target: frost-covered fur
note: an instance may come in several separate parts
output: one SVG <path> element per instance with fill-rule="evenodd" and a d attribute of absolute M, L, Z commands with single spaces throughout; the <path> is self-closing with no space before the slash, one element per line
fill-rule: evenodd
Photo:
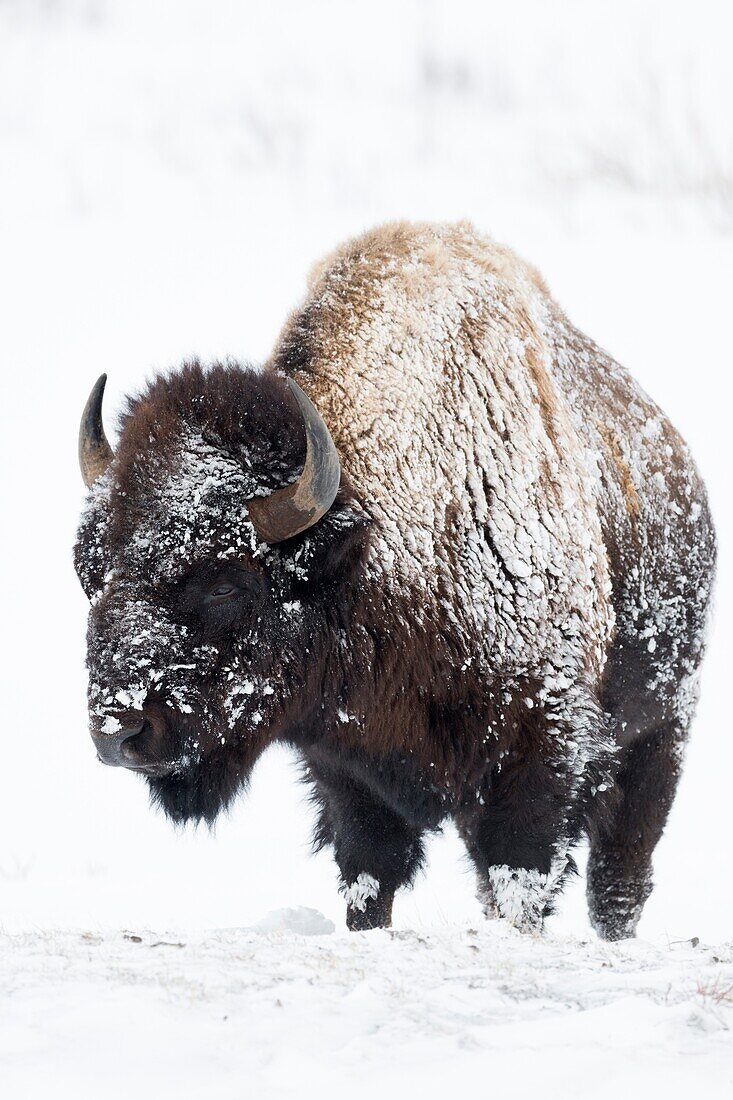
<path fill-rule="evenodd" d="M 355 881 L 344 889 L 344 896 L 349 906 L 363 913 L 366 909 L 368 902 L 377 899 L 379 892 L 379 883 L 371 875 L 361 872 Z"/>
<path fill-rule="evenodd" d="M 539 927 L 572 861 L 570 851 L 583 830 L 590 835 L 589 901 L 593 920 L 603 936 L 631 934 L 649 890 L 651 857 L 672 799 L 694 702 L 714 559 L 714 540 L 704 490 L 685 445 L 660 411 L 618 365 L 568 323 L 533 269 L 468 226 L 392 225 L 352 241 L 316 268 L 304 303 L 289 319 L 263 375 L 230 368 L 189 367 L 154 386 L 129 408 L 115 462 L 91 495 L 76 554 L 80 572 L 95 602 L 90 625 L 91 710 L 98 730 L 126 715 L 148 717 L 148 757 L 167 774 L 150 776 L 153 793 L 175 818 L 212 817 L 244 784 L 261 749 L 278 738 L 299 749 L 319 808 L 318 844 L 333 844 L 346 892 L 351 928 L 388 923 L 395 889 L 410 882 L 422 860 L 422 834 L 452 815 L 476 864 L 485 905 L 523 928 Z M 302 429 L 280 374 L 292 374 L 322 412 L 338 448 L 343 472 L 340 498 L 316 528 L 277 548 L 260 543 L 247 517 L 246 501 L 296 477 L 302 464 Z M 234 569 L 243 595 L 212 612 L 209 594 Z"/>
<path fill-rule="evenodd" d="M 568 858 L 561 854 L 554 859 L 549 873 L 545 874 L 533 869 L 510 867 L 506 865 L 489 867 L 484 882 L 480 885 L 479 893 L 487 917 L 504 916 L 519 928 L 529 930 L 541 927 L 544 913 L 552 901 L 553 895 L 566 870 Z"/>

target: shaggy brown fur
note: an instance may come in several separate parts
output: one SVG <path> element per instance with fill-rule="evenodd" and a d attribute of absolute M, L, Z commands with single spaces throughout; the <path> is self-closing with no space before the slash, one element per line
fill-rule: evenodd
<path fill-rule="evenodd" d="M 453 816 L 476 865 L 485 908 L 527 928 L 539 926 L 572 862 L 571 849 L 583 831 L 590 836 L 589 901 L 594 924 L 605 937 L 632 934 L 650 887 L 651 854 L 664 824 L 679 773 L 680 748 L 691 721 L 714 558 L 714 538 L 703 487 L 684 444 L 664 416 L 618 365 L 568 323 L 532 267 L 467 227 L 399 225 L 380 228 L 345 246 L 314 270 L 305 302 L 288 321 L 264 373 L 194 364 L 157 381 L 128 407 L 115 460 L 92 491 L 77 544 L 77 568 L 93 603 L 89 634 L 90 706 L 96 738 L 126 738 L 130 764 L 148 775 L 152 793 L 174 819 L 213 818 L 244 785 L 263 747 L 278 739 L 297 748 L 319 809 L 316 843 L 333 845 L 346 893 L 350 928 L 388 924 L 395 890 L 409 883 L 422 862 L 422 835 Z M 247 502 L 295 479 L 304 461 L 303 424 L 283 378 L 291 373 L 323 414 L 340 454 L 343 484 L 332 509 L 310 530 L 274 548 L 262 543 L 248 519 Z"/>

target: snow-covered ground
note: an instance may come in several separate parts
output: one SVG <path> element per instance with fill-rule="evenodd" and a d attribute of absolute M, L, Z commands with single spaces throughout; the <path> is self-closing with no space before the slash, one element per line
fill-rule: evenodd
<path fill-rule="evenodd" d="M 278 4 L 193 0 L 0 0 L 0 467 L 3 477 L 0 793 L 0 1085 L 3 1096 L 127 1096 L 135 1087 L 171 1096 L 445 1093 L 446 1087 L 504 1088 L 519 1096 L 656 1092 L 728 1097 L 733 1087 L 731 813 L 730 675 L 733 543 L 731 523 L 730 316 L 733 281 L 733 69 L 728 62 L 732 23 L 726 0 L 663 0 L 470 2 L 466 0 L 281 0 Z M 308 266 L 339 239 L 381 219 L 404 217 L 469 218 L 537 263 L 571 318 L 629 367 L 684 431 L 708 482 L 720 535 L 718 609 L 684 781 L 656 861 L 657 885 L 633 945 L 600 946 L 587 928 L 581 878 L 571 885 L 542 942 L 482 922 L 458 839 L 450 828 L 431 843 L 429 872 L 395 906 L 396 932 L 346 936 L 330 858 L 308 855 L 310 815 L 287 753 L 271 751 L 258 768 L 250 794 L 212 834 L 176 833 L 150 810 L 142 782 L 98 765 L 86 731 L 83 638 L 86 606 L 69 561 L 82 491 L 75 454 L 78 417 L 92 380 L 107 370 L 109 418 L 123 393 L 185 355 L 263 357 L 302 289 Z M 325 913 L 319 924 L 297 907 Z"/>
<path fill-rule="evenodd" d="M 502 925 L 324 935 L 317 912 L 273 914 L 281 932 L 232 929 L 170 937 L 145 931 L 37 933 L 0 937 L 0 1053 L 6 1097 L 26 1096 L 30 1079 L 42 1093 L 63 1097 L 91 1096 L 97 1088 L 110 1100 L 135 1094 L 178 1098 L 343 1096 L 364 1097 L 474 1095 L 505 1088 L 515 1097 L 617 1096 L 622 1088 L 631 1096 L 730 1096 L 733 1016 L 733 951 L 688 941 L 656 947 L 636 941 L 611 946 L 575 937 L 532 938 Z"/>

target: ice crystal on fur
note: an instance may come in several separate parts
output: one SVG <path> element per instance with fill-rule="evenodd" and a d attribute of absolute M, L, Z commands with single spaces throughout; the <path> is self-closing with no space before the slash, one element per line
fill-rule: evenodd
<path fill-rule="evenodd" d="M 372 876 L 362 871 L 353 883 L 346 887 L 343 892 L 347 904 L 361 912 L 365 911 L 369 900 L 376 899 L 379 894 L 379 882 Z"/>
<path fill-rule="evenodd" d="M 561 882 L 568 865 L 567 855 L 557 855 L 553 860 L 550 872 L 545 874 L 534 869 L 514 868 L 506 865 L 490 867 L 487 872 L 485 886 L 479 891 L 487 916 L 502 916 L 521 931 L 541 930 L 544 917 L 550 909 L 553 896 Z"/>

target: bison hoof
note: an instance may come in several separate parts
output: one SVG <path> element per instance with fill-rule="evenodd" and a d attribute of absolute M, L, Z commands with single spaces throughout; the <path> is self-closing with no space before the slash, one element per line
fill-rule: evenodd
<path fill-rule="evenodd" d="M 352 905 L 347 906 L 346 927 L 351 931 L 362 931 L 390 927 L 392 922 L 392 896 L 380 896 L 368 899 L 362 908 Z"/>
<path fill-rule="evenodd" d="M 614 917 L 604 920 L 597 917 L 590 921 L 599 938 L 605 941 L 613 942 L 635 938 L 638 918 L 626 918 Z"/>

